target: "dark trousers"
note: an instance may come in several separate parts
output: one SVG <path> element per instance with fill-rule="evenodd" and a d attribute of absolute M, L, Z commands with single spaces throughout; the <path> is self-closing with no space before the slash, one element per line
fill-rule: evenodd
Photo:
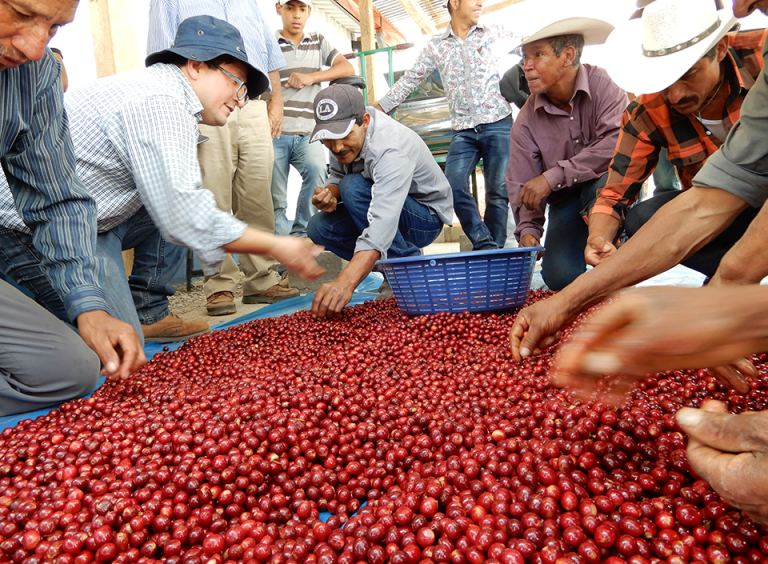
<path fill-rule="evenodd" d="M 686 260 L 682 261 L 683 265 L 710 277 L 715 274 L 723 257 L 730 249 L 743 235 L 751 222 L 759 212 L 759 208 L 750 207 L 737 216 L 733 223 L 712 241 Z M 635 204 L 627 213 L 624 225 L 627 236 L 631 237 L 664 205 L 682 193 L 682 191 L 664 193 Z"/>

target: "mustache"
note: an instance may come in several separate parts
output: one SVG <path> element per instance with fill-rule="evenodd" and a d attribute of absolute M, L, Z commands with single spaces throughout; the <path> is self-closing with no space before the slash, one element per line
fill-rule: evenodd
<path fill-rule="evenodd" d="M 335 156 L 342 156 L 351 152 L 349 149 L 345 149 L 339 152 L 331 151 Z"/>
<path fill-rule="evenodd" d="M 698 101 L 698 98 L 694 96 L 689 96 L 681 99 L 676 105 L 682 106 L 690 103 L 694 103 Z"/>

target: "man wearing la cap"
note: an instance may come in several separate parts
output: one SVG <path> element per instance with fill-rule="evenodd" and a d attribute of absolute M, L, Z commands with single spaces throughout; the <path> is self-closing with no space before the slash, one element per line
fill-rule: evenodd
<path fill-rule="evenodd" d="M 223 128 L 210 128 L 204 124 L 200 127 L 201 134 L 209 140 L 198 146 L 198 157 L 205 187 L 213 192 L 219 207 L 256 229 L 274 232 L 274 212 L 271 194 L 271 182 L 274 159 L 273 138 L 280 137 L 283 123 L 283 101 L 278 70 L 285 65 L 285 58 L 256 0 L 150 0 L 147 54 L 169 48 L 181 21 L 191 16 L 209 15 L 228 22 L 240 31 L 251 64 L 269 75 L 270 89 L 243 108 L 237 108 Z M 288 287 L 287 278 L 281 279 L 276 261 L 269 256 L 239 254 L 239 266 L 229 253 L 216 272 L 206 277 L 203 284 L 208 315 L 215 316 L 236 313 L 234 295 L 242 276 L 243 303 L 273 303 L 299 296 L 298 289 Z"/>
<path fill-rule="evenodd" d="M 520 37 L 505 25 L 479 23 L 483 0 L 446 0 L 445 5 L 451 17 L 449 25 L 445 32 L 435 35 L 421 52 L 412 68 L 407 71 L 380 100 L 376 108 L 391 113 L 433 70 L 438 69 L 447 95 L 453 131 L 453 135 L 446 160 L 445 174 L 452 188 L 455 213 L 474 250 L 486 250 L 504 247 L 507 237 L 509 203 L 504 179 L 509 153 L 509 133 L 512 126 L 511 107 L 500 91 L 499 57 L 509 52 L 512 42 Z M 482 160 L 486 202 L 484 218 L 480 214 L 477 203 L 470 192 L 469 180 L 480 159 Z"/>
<path fill-rule="evenodd" d="M 307 231 L 311 240 L 350 262 L 335 280 L 321 285 L 312 302 L 312 315 L 316 318 L 335 317 L 347 305 L 355 288 L 371 271 L 378 259 L 416 256 L 439 235 L 445 223 L 450 223 L 452 216 L 452 199 L 450 186 L 426 145 L 417 134 L 372 107 L 366 108 L 359 90 L 351 85 L 333 85 L 320 92 L 314 100 L 315 126 L 310 142 L 322 141 L 331 153 L 330 173 L 326 186 L 316 188 L 312 202 L 320 211 L 311 218 Z"/>
<path fill-rule="evenodd" d="M 616 64 L 608 67 L 609 74 L 625 89 L 643 95 L 632 102 L 622 117 L 622 129 L 607 182 L 589 216 L 590 237 L 584 253 L 588 264 L 597 265 L 616 251 L 612 243 L 623 223 L 630 237 L 666 203 L 678 196 L 680 192 L 666 193 L 633 205 L 643 184 L 659 162 L 661 150 L 667 148 L 669 158 L 678 170 L 683 189 L 688 189 L 707 158 L 716 152 L 737 120 L 744 100 L 763 66 L 761 49 L 768 34 L 768 30 L 727 33 L 735 19 L 724 12 L 720 27 L 704 40 L 688 49 L 646 58 L 637 47 L 639 33 L 646 31 L 646 39 L 657 42 L 652 47 L 664 48 L 665 35 L 674 32 L 682 35 L 710 27 L 715 8 L 713 3 L 705 3 L 710 11 L 695 11 L 701 4 L 696 0 L 659 0 L 647 9 L 646 18 L 629 21 L 612 34 L 606 47 L 612 52 L 621 54 Z M 723 255 L 744 232 L 756 213 L 755 208 L 744 211 L 728 229 L 707 246 L 682 262 L 710 277 L 715 273 Z M 668 45 L 678 40 L 671 38 Z"/>
<path fill-rule="evenodd" d="M 549 289 L 561 290 L 586 270 L 583 251 L 587 238 L 587 227 L 581 217 L 581 210 L 588 206 L 604 183 L 619 133 L 620 117 L 627 103 L 627 93 L 612 82 L 603 68 L 579 63 L 583 45 L 603 42 L 613 28 L 611 24 L 598 19 L 579 17 L 562 19 L 548 24 L 522 42 L 523 69 L 531 94 L 511 130 L 509 162 L 506 177 L 510 204 L 515 215 L 516 235 L 522 248 L 539 246 L 544 230 L 545 208 L 549 207 L 542 276 Z"/>
<path fill-rule="evenodd" d="M 670 268 L 703 248 L 731 225 L 748 206 L 761 207 L 768 196 L 768 186 L 765 179 L 767 157 L 765 123 L 768 94 L 768 79 L 763 68 L 741 107 L 740 116 L 721 148 L 710 157 L 693 180 L 692 186 L 664 206 L 608 260 L 581 276 L 563 291 L 520 312 L 511 331 L 511 346 L 516 359 L 527 357 L 557 341 L 560 329 L 587 308 L 607 297 L 611 292 L 634 284 Z M 711 280 L 710 285 L 758 283 L 768 273 L 768 255 L 765 251 L 765 242 L 768 237 L 768 214 L 763 206 L 744 234 L 723 257 Z M 674 81 L 681 76 L 712 47 L 733 24 L 732 14 L 728 8 L 715 13 L 710 2 L 702 1 L 691 7 L 687 17 L 702 24 L 705 31 L 711 29 L 707 40 L 698 39 L 703 31 L 685 26 L 687 36 L 654 48 L 669 47 L 680 53 L 693 49 L 675 73 L 665 79 Z M 749 390 L 744 377 L 755 374 L 755 367 L 744 359 L 727 366 L 716 367 L 715 372 L 721 380 L 743 391 Z M 655 10 L 664 10 L 666 0 L 658 0 L 644 9 L 643 20 L 653 17 Z M 746 2 L 736 2 L 737 8 Z M 654 88 L 665 86 L 657 83 Z"/>
<path fill-rule="evenodd" d="M 72 90 L 65 98 L 77 160 L 77 173 L 97 203 L 99 233 L 96 250 L 107 264 L 106 284 L 109 307 L 119 318 L 129 322 L 149 341 L 177 341 L 211 330 L 205 321 L 185 322 L 168 311 L 168 296 L 175 290 L 168 284 L 183 262 L 184 250 L 177 244 L 194 249 L 208 273 L 215 269 L 227 252 L 258 252 L 278 256 L 300 274 L 312 276 L 320 273 L 308 245 L 295 238 L 282 238 L 250 228 L 216 206 L 212 193 L 203 189 L 197 160 L 198 122 L 222 127 L 233 110 L 266 89 L 267 77 L 249 64 L 239 32 L 227 22 L 208 16 L 189 17 L 180 26 L 172 47 L 147 57 L 148 68 L 104 78 L 89 86 Z M 34 264 L 34 257 L 21 254 L 25 247 L 25 225 L 13 214 L 7 193 L 0 195 L 3 223 L 17 228 L 17 237 L 3 239 L 4 253 L 9 254 L 13 245 L 16 263 Z M 130 278 L 126 278 L 121 251 L 133 248 L 135 260 Z"/>

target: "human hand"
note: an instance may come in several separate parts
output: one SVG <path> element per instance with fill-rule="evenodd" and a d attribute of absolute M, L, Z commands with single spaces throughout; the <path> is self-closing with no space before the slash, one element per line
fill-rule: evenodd
<path fill-rule="evenodd" d="M 275 245 L 272 256 L 289 270 L 305 280 L 315 280 L 327 271 L 317 263 L 315 259 L 322 253 L 324 247 L 314 244 L 310 239 L 290 236 L 277 238 L 279 242 Z"/>
<path fill-rule="evenodd" d="M 283 125 L 284 111 L 282 103 L 278 103 L 271 100 L 268 104 L 268 118 L 269 120 L 272 138 L 276 138 L 279 139 L 281 135 Z"/>
<path fill-rule="evenodd" d="M 343 283 L 337 280 L 320 285 L 312 301 L 311 313 L 313 318 L 318 319 L 331 318 L 338 317 L 343 309 L 351 300 L 354 289 Z"/>
<path fill-rule="evenodd" d="M 709 372 L 726 385 L 744 393 L 750 391 L 746 377 L 754 377 L 758 373 L 750 361 L 739 357 L 765 349 L 765 339 L 750 336 L 749 331 L 741 331 L 739 325 L 744 323 L 738 312 L 749 306 L 750 314 L 754 309 L 754 302 L 734 300 L 735 292 L 721 288 L 683 288 L 659 287 L 633 290 L 620 295 L 615 301 L 602 307 L 583 323 L 575 335 L 559 353 L 552 378 L 555 385 L 573 388 L 580 396 L 589 396 L 595 391 L 605 374 L 616 374 L 611 390 L 605 393 L 605 400 L 616 404 L 632 384 L 644 378 L 647 374 L 666 370 L 718 366 Z"/>
<path fill-rule="evenodd" d="M 76 322 L 82 339 L 99 357 L 103 366 L 101 375 L 114 375 L 126 380 L 134 372 L 146 364 L 146 358 L 139 337 L 132 326 L 114 318 L 103 311 L 96 310 L 83 313 L 77 317 Z"/>
<path fill-rule="evenodd" d="M 337 199 L 330 190 L 328 187 L 316 187 L 315 191 L 311 200 L 313 205 L 320 211 L 329 213 L 335 210 L 337 206 Z"/>
<path fill-rule="evenodd" d="M 310 74 L 301 73 L 293 72 L 289 78 L 286 84 L 287 87 L 298 89 L 301 89 L 307 86 L 314 84 Z"/>
<path fill-rule="evenodd" d="M 552 191 L 546 179 L 543 175 L 539 175 L 523 185 L 518 198 L 518 207 L 524 206 L 530 210 L 534 211 L 539 209 L 542 200 L 549 195 Z"/>
<path fill-rule="evenodd" d="M 530 234 L 525 234 L 521 236 L 519 244 L 520 247 L 536 247 L 540 246 L 540 241 L 534 236 Z M 544 253 L 543 251 L 538 251 L 537 256 L 537 260 L 541 259 Z"/>
<path fill-rule="evenodd" d="M 525 358 L 539 353 L 541 349 L 548 347 L 559 341 L 562 327 L 570 320 L 570 315 L 557 295 L 544 299 L 520 311 L 517 316 L 510 332 L 510 343 L 513 355 L 518 362 Z"/>
<path fill-rule="evenodd" d="M 585 259 L 588 265 L 596 266 L 611 256 L 618 249 L 610 242 L 605 240 L 602 236 L 597 235 L 589 238 L 585 250 Z"/>
<path fill-rule="evenodd" d="M 768 468 L 768 411 L 742 413 L 738 415 L 729 414 L 722 403 L 710 400 L 701 405 L 703 409 L 681 408 L 676 415 L 679 425 L 689 436 L 687 452 L 689 463 L 694 471 L 707 481 L 722 498 L 758 523 L 768 526 L 768 483 L 765 479 Z"/>

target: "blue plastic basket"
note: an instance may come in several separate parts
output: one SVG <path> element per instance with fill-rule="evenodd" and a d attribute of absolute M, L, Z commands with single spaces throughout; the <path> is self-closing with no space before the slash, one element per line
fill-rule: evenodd
<path fill-rule="evenodd" d="M 378 262 L 391 286 L 400 310 L 408 314 L 432 314 L 441 312 L 488 311 L 518 307 L 525 303 L 528 295 L 537 254 L 543 247 L 489 250 L 384 260 Z"/>

